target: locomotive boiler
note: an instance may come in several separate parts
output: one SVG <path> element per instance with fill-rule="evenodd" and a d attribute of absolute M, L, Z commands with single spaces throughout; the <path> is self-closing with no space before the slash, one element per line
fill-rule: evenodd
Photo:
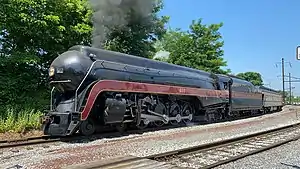
<path fill-rule="evenodd" d="M 203 71 L 167 63 L 121 53 L 77 45 L 72 47 L 67 51 L 58 56 L 52 63 L 49 69 L 49 77 L 50 83 L 53 87 L 51 94 L 51 106 L 50 110 L 43 118 L 43 130 L 46 135 L 60 136 L 71 135 L 78 131 L 85 135 L 90 135 L 94 133 L 97 128 L 107 126 L 116 128 L 123 131 L 126 127 L 131 126 L 137 127 L 142 129 L 150 125 L 161 126 L 165 124 L 177 125 L 181 123 L 186 123 L 199 120 L 214 121 L 255 111 L 257 112 L 263 110 L 263 96 L 261 92 L 258 92 L 253 84 L 244 80 L 235 77 L 210 73 Z"/>

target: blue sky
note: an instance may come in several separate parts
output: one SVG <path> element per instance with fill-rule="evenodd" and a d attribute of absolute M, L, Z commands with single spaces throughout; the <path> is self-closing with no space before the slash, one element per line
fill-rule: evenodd
<path fill-rule="evenodd" d="M 252 71 L 260 72 L 267 87 L 278 89 L 282 89 L 282 84 L 281 77 L 276 77 L 281 75 L 281 67 L 280 63 L 276 68 L 276 63 L 281 62 L 281 58 L 284 57 L 286 61 L 291 63 L 292 67 L 285 63 L 286 75 L 290 72 L 295 77 L 300 77 L 300 60 L 296 60 L 296 48 L 300 43 L 300 0 L 253 0 L 249 1 L 243 0 L 164 0 L 165 7 L 160 14 L 172 17 L 168 26 L 175 28 L 181 28 L 186 31 L 189 25 L 193 19 L 203 18 L 203 24 L 209 24 L 223 22 L 224 26 L 220 30 L 225 44 L 223 48 L 224 50 L 224 57 L 233 73 Z M 294 95 L 300 95 L 300 83 L 292 83 Z M 285 87 L 288 88 L 288 82 Z"/>

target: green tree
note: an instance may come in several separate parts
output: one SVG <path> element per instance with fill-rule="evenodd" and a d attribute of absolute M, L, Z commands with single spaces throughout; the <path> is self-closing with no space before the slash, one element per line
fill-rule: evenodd
<path fill-rule="evenodd" d="M 247 72 L 243 73 L 238 73 L 236 76 L 245 80 L 249 81 L 254 85 L 258 86 L 262 86 L 263 85 L 263 81 L 260 73 L 256 72 Z"/>
<path fill-rule="evenodd" d="M 289 103 L 290 99 L 290 97 L 289 99 L 290 93 L 287 91 L 285 91 L 284 94 L 285 100 L 284 98 L 285 102 L 285 103 Z M 282 90 L 278 90 L 278 92 L 282 95 L 283 95 L 283 91 Z"/>
<path fill-rule="evenodd" d="M 91 19 L 92 13 L 91 7 L 88 0 L 75 0 L 71 1 L 67 0 L 2 0 L 0 7 L 0 52 L 2 55 L 0 57 L 0 105 L 32 103 L 34 105 L 40 105 L 40 101 L 49 96 L 49 90 L 47 90 L 47 70 L 53 59 L 70 47 L 77 44 L 90 45 L 93 26 Z M 162 9 L 163 5 L 162 1 L 158 1 L 153 11 L 152 22 L 148 24 L 140 23 L 133 20 L 127 25 L 126 29 L 115 29 L 109 36 L 106 44 L 106 48 L 112 50 L 145 57 L 153 57 L 155 50 L 152 44 L 165 33 L 164 24 L 168 21 L 168 17 L 158 17 L 157 13 Z"/>
<path fill-rule="evenodd" d="M 285 96 L 289 96 L 289 92 L 287 91 L 284 92 Z M 278 92 L 282 95 L 283 94 L 282 90 L 278 90 Z"/>
<path fill-rule="evenodd" d="M 300 97 L 298 96 L 293 96 L 292 101 L 293 102 L 300 103 Z"/>
<path fill-rule="evenodd" d="M 200 19 L 196 21 L 192 21 L 188 31 L 181 31 L 180 29 L 170 30 L 165 35 L 160 42 L 157 43 L 157 51 L 162 50 L 170 52 L 170 55 L 168 61 L 170 63 L 211 72 L 216 73 L 228 74 L 231 70 L 224 70 L 220 67 L 227 66 L 227 62 L 222 58 L 223 54 L 222 48 L 224 43 L 221 39 L 222 37 L 219 31 L 223 24 L 214 24 L 208 25 L 202 24 L 202 20 Z"/>
<path fill-rule="evenodd" d="M 118 28 L 114 27 L 112 32 L 108 35 L 108 39 L 105 44 L 105 48 L 111 50 L 143 57 L 150 58 L 154 56 L 156 50 L 153 45 L 154 45 L 156 41 L 161 39 L 166 32 L 165 25 L 169 20 L 169 16 L 164 16 L 158 17 L 158 13 L 163 7 L 163 1 L 158 0 L 153 10 L 152 11 L 152 15 L 149 22 L 145 22 L 141 19 L 137 19 L 134 17 L 130 16 L 127 18 L 132 18 L 125 27 Z M 127 15 L 134 15 L 134 13 L 131 13 Z"/>
<path fill-rule="evenodd" d="M 41 97 L 48 94 L 42 94 L 47 91 L 46 86 L 47 69 L 54 58 L 59 54 L 65 51 L 70 47 L 76 44 L 90 44 L 90 39 L 92 27 L 90 21 L 91 11 L 86 1 L 76 0 L 71 1 L 67 0 L 2 0 L 0 7 L 0 30 L 1 34 L 0 43 L 2 56 L 0 56 L 1 88 L 0 100 L 2 105 L 13 104 L 22 104 L 26 102 L 38 105 Z"/>
<path fill-rule="evenodd" d="M 54 59 L 59 54 L 75 44 L 89 44 L 92 27 L 90 21 L 91 11 L 86 1 L 76 0 L 71 1 L 67 0 L 4 0 L 6 1 L 1 3 L 0 12 L 1 16 L 0 21 L 0 28 L 3 37 L 0 42 L 3 46 L 4 53 L 11 54 L 14 52 L 23 52 L 32 54 L 35 61 L 39 61 L 39 63 L 48 63 Z"/>

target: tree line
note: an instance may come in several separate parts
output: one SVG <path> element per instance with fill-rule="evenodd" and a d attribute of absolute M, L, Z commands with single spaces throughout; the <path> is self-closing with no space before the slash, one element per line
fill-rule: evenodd
<path fill-rule="evenodd" d="M 52 61 L 60 54 L 67 50 L 72 46 L 78 44 L 91 46 L 91 39 L 93 27 L 92 18 L 93 12 L 87 0 L 2 0 L 0 8 L 0 111 L 4 110 L 8 106 L 18 108 L 29 108 L 42 109 L 46 108 L 49 103 L 49 86 L 47 82 L 48 68 Z M 170 18 L 169 16 L 159 16 L 159 12 L 163 9 L 163 1 L 157 1 L 152 11 L 151 22 L 146 24 L 142 22 L 133 21 L 129 21 L 127 25 L 123 27 L 111 27 L 111 31 L 102 46 L 106 49 L 121 52 L 147 58 L 160 60 L 175 64 L 189 67 L 215 73 L 227 74 L 231 74 L 231 69 L 223 69 L 228 65 L 223 56 L 224 52 L 222 48 L 224 44 L 219 30 L 223 25 L 223 23 L 219 23 L 207 25 L 203 23 L 201 17 L 197 20 L 192 21 L 187 32 L 176 28 L 164 28 Z M 256 72 L 237 73 L 238 77 L 251 81 L 255 85 L 262 85 L 262 79 L 260 74 Z M 169 58 L 153 58 L 158 51 L 165 51 L 169 52 Z M 130 13 L 127 15 L 134 15 L 134 13 Z"/>

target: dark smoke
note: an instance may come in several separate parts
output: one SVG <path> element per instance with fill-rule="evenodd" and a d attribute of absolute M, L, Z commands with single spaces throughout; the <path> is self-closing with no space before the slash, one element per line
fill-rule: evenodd
<path fill-rule="evenodd" d="M 102 48 L 102 43 L 106 41 L 107 36 L 110 32 L 111 28 L 121 28 L 126 27 L 129 22 L 140 20 L 138 21 L 149 21 L 151 14 L 157 0 L 89 0 L 91 6 L 94 12 L 92 19 L 93 23 L 93 27 L 92 47 Z M 129 16 L 129 13 L 134 14 Z"/>

